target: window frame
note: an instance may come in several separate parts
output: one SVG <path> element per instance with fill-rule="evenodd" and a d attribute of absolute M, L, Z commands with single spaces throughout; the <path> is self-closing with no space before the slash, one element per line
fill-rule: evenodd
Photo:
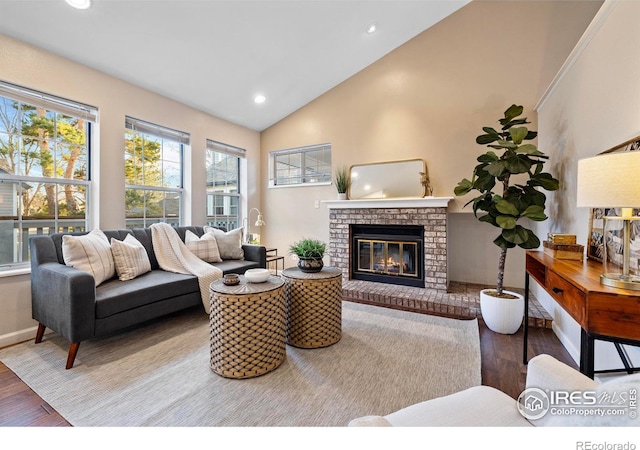
<path fill-rule="evenodd" d="M 332 146 L 330 143 L 318 144 L 273 151 L 269 153 L 269 188 L 279 188 L 309 186 L 318 186 L 331 185 L 332 181 L 332 168 L 331 170 Z M 278 171 L 278 166 L 277 157 L 286 155 L 299 155 L 301 160 L 299 168 L 301 181 L 297 183 L 291 183 L 279 182 Z M 328 150 L 329 154 L 329 160 L 326 164 L 328 172 L 319 176 L 323 178 L 317 182 L 309 180 L 318 176 L 310 176 L 305 173 L 309 166 L 306 163 L 307 154 L 318 150 Z"/>
<path fill-rule="evenodd" d="M 184 217 L 184 201 L 185 155 L 190 146 L 190 137 L 188 133 L 128 116 L 126 116 L 124 130 L 126 143 L 127 137 L 127 132 L 131 132 L 135 135 L 141 135 L 144 140 L 146 136 L 161 140 L 160 146 L 162 150 L 167 140 L 176 143 L 180 146 L 180 166 L 179 187 L 158 186 L 147 184 L 128 184 L 125 172 L 125 195 L 130 191 L 142 192 L 143 199 L 142 216 L 130 217 L 128 213 L 127 201 L 125 197 L 125 225 L 127 229 L 143 227 L 147 227 L 151 224 L 161 222 L 168 223 L 174 227 L 182 226 Z M 149 216 L 147 206 L 147 196 L 155 193 L 164 193 L 166 198 L 162 200 L 162 213 L 158 216 Z M 167 213 L 166 195 L 176 195 L 178 200 L 177 211 L 177 219 Z M 126 161 L 127 155 L 127 149 L 125 144 L 124 155 Z M 162 151 L 159 161 L 164 161 Z M 141 171 L 144 175 L 144 165 Z"/>
<path fill-rule="evenodd" d="M 207 139 L 205 151 L 205 161 L 209 160 L 209 153 L 220 153 L 237 158 L 237 193 L 213 192 L 209 193 L 209 171 L 205 163 L 205 216 L 207 225 L 217 227 L 222 227 L 228 230 L 241 227 L 243 217 L 241 205 L 243 192 L 242 191 L 241 169 L 242 161 L 246 159 L 246 150 L 241 148 L 222 143 L 214 140 Z M 237 206 L 236 225 L 233 225 L 233 221 L 228 218 L 224 221 L 215 220 L 218 217 L 230 217 L 230 214 L 210 215 L 208 210 L 210 199 L 214 209 L 217 208 L 216 203 L 216 199 L 222 199 L 223 203 L 228 200 L 231 208 L 234 199 Z"/>
<path fill-rule="evenodd" d="M 22 202 L 15 200 L 15 219 L 6 219 L 6 222 L 13 222 L 13 237 L 12 242 L 14 257 L 11 263 L 0 263 L 0 274 L 9 272 L 28 270 L 30 262 L 29 245 L 30 230 L 35 229 L 35 234 L 44 234 L 48 235 L 64 231 L 86 231 L 89 227 L 94 206 L 92 202 L 92 177 L 93 129 L 97 124 L 98 109 L 96 107 L 0 80 L 0 97 L 19 103 L 18 115 L 24 113 L 23 105 L 44 110 L 55 115 L 53 136 L 46 141 L 54 143 L 56 161 L 62 143 L 58 135 L 58 116 L 84 121 L 84 156 L 86 163 L 86 172 L 83 179 L 56 176 L 58 166 L 54 164 L 54 176 L 38 176 L 10 173 L 0 170 L 0 183 L 5 183 L 19 185 L 15 193 L 19 198 L 24 185 L 35 184 L 52 185 L 55 190 L 54 212 L 45 219 L 26 218 Z M 84 204 L 82 218 L 71 218 L 60 215 L 60 195 L 65 186 L 80 187 L 84 188 L 83 198 Z M 33 138 L 22 134 L 22 129 L 6 130 L 1 131 L 8 136 L 17 137 L 21 143 L 25 136 Z M 43 226 L 47 221 L 51 225 Z"/>

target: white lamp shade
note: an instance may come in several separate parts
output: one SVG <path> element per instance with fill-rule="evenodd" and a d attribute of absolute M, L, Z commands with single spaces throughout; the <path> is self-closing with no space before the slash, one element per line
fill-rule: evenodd
<path fill-rule="evenodd" d="M 584 159 L 578 161 L 577 196 L 577 207 L 622 208 L 635 208 L 640 207 L 640 151 L 631 151 L 629 152 L 611 153 Z"/>

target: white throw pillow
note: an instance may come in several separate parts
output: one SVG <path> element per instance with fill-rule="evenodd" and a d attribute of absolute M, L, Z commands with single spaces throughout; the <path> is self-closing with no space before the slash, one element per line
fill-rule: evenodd
<path fill-rule="evenodd" d="M 239 228 L 226 232 L 216 228 L 210 227 L 204 227 L 206 233 L 212 230 L 217 242 L 220 256 L 224 260 L 239 260 L 244 259 L 244 252 L 242 248 L 242 243 L 243 229 Z"/>
<path fill-rule="evenodd" d="M 213 263 L 222 261 L 219 251 L 215 236 L 211 231 L 204 233 L 202 237 L 199 237 L 188 229 L 185 234 L 185 244 L 190 251 L 204 261 Z"/>
<path fill-rule="evenodd" d="M 96 229 L 85 235 L 79 236 L 64 235 L 62 239 L 62 247 L 63 257 L 65 264 L 89 273 L 93 275 L 96 286 L 115 276 L 115 265 L 108 239 L 102 231 Z"/>
<path fill-rule="evenodd" d="M 116 271 L 120 280 L 125 281 L 133 279 L 140 275 L 151 271 L 150 261 L 146 250 L 142 244 L 132 235 L 128 234 L 123 241 L 113 238 L 111 240 L 111 247 L 115 263 Z"/>

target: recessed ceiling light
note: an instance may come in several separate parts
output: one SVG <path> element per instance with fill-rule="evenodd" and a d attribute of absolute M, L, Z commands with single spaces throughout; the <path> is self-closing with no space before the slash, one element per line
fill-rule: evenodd
<path fill-rule="evenodd" d="M 65 0 L 69 5 L 77 9 L 86 9 L 90 8 L 91 4 L 91 0 Z"/>
<path fill-rule="evenodd" d="M 372 34 L 372 33 L 376 32 L 377 28 L 377 24 L 375 23 L 373 23 L 368 26 L 366 31 L 368 34 Z"/>
<path fill-rule="evenodd" d="M 266 97 L 263 95 L 257 95 L 256 97 L 255 95 L 254 102 L 257 104 L 261 104 L 265 102 L 266 101 Z"/>

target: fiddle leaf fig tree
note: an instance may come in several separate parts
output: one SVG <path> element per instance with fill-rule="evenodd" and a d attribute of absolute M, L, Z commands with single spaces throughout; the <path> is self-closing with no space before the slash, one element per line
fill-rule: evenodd
<path fill-rule="evenodd" d="M 539 247 L 540 241 L 532 230 L 518 224 L 519 219 L 526 218 L 535 221 L 543 221 L 547 219 L 545 212 L 546 195 L 539 189 L 551 191 L 559 189 L 559 181 L 549 173 L 543 171 L 544 164 L 549 158 L 533 144 L 525 142 L 537 138 L 537 132 L 529 130 L 525 125 L 529 123 L 526 118 L 520 118 L 524 107 L 513 104 L 504 113 L 504 117 L 498 120 L 501 127 L 498 131 L 491 127 L 483 127 L 484 133 L 476 138 L 476 143 L 491 149 L 477 158 L 478 164 L 474 169 L 471 180 L 465 178 L 459 182 L 454 191 L 456 196 L 463 196 L 473 191 L 478 191 L 479 195 L 468 202 L 465 206 L 472 204 L 475 217 L 480 221 L 488 223 L 500 229 L 500 233 L 493 242 L 501 249 L 498 265 L 498 272 L 496 290 L 498 296 L 502 296 L 504 274 L 507 250 L 518 246 L 525 249 L 534 249 Z"/>

